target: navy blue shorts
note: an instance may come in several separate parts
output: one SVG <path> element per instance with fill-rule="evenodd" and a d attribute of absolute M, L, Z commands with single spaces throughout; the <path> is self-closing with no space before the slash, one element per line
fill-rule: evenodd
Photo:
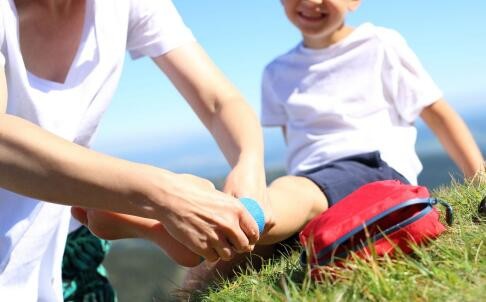
<path fill-rule="evenodd" d="M 371 182 L 385 180 L 398 180 L 406 184 L 410 183 L 399 173 L 382 160 L 378 151 L 375 152 L 365 153 L 342 158 L 313 169 L 300 173 L 296 176 L 306 177 L 315 183 L 323 192 L 327 198 L 329 208 L 340 200 L 360 187 Z"/>

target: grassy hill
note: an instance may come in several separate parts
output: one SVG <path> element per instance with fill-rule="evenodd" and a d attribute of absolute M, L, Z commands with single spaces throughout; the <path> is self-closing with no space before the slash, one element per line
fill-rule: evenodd
<path fill-rule="evenodd" d="M 129 301 L 153 301 L 155 296 L 157 301 L 165 301 L 170 300 L 170 292 L 180 286 L 184 270 L 176 265 L 155 246 L 148 242 L 129 239 L 114 242 L 113 247 L 105 262 L 107 268 L 110 274 L 110 279 L 117 291 L 120 302 Z M 421 159 L 424 164 L 424 170 L 419 179 L 421 184 L 435 190 L 436 194 L 453 203 L 462 218 L 457 220 L 467 222 L 477 206 L 478 199 L 481 195 L 486 195 L 486 188 L 475 188 L 456 185 L 447 189 L 438 189 L 450 184 L 452 175 L 458 176 L 458 172 L 445 154 L 422 155 Z M 473 224 L 458 225 L 457 224 L 444 238 L 450 238 L 444 244 L 454 244 L 455 236 L 471 236 L 484 242 L 486 232 L 484 225 L 480 226 Z M 257 275 L 257 281 L 271 279 L 286 275 L 278 270 L 286 269 L 285 273 L 292 274 L 292 265 L 296 265 L 294 254 L 290 259 L 274 262 L 265 270 Z M 223 299 L 225 294 L 229 289 L 243 284 L 242 291 L 248 287 L 244 282 L 254 280 L 247 276 L 240 280 L 226 285 L 220 293 L 212 293 L 202 297 L 207 300 L 228 301 Z M 268 182 L 285 173 L 283 169 L 275 169 L 267 172 Z M 482 289 L 486 292 L 485 276 L 486 271 L 484 263 L 480 270 L 482 277 Z M 466 244 L 460 244 L 456 253 L 467 253 L 463 249 Z M 475 246 L 484 259 L 484 243 L 480 247 Z M 222 186 L 223 178 L 213 180 L 218 187 Z M 332 284 L 332 287 L 347 287 L 346 283 Z M 269 290 L 260 286 L 251 287 L 251 290 Z M 297 286 L 300 291 L 304 290 L 303 285 L 297 283 L 290 287 Z M 330 296 L 320 299 L 339 300 L 337 295 L 335 299 Z M 406 275 L 409 268 L 404 266 L 402 273 Z M 272 301 L 282 301 L 277 294 Z M 434 284 L 427 284 L 423 286 L 435 288 Z M 280 279 L 272 286 L 278 286 Z M 478 233 L 472 236 L 469 231 Z M 396 273 L 400 275 L 396 270 L 387 273 Z M 401 279 L 392 282 L 404 282 Z M 359 276 L 349 275 L 354 279 Z M 269 301 L 266 297 L 263 301 Z M 307 301 L 313 301 L 310 297 Z M 445 240 L 441 238 L 438 242 Z"/>
<path fill-rule="evenodd" d="M 335 273 L 340 277 L 327 279 L 321 283 L 316 283 L 309 280 L 306 268 L 301 268 L 298 262 L 299 251 L 295 251 L 288 256 L 268 261 L 260 271 L 248 270 L 234 280 L 223 280 L 206 292 L 193 296 L 193 300 L 208 301 L 362 301 L 486 301 L 486 218 L 478 220 L 477 209 L 480 199 L 486 195 L 486 185 L 478 186 L 454 184 L 434 191 L 434 195 L 451 203 L 455 210 L 455 224 L 442 236 L 427 247 L 417 249 L 414 256 L 400 256 L 396 258 L 372 259 L 368 262 L 357 260 L 348 262 L 349 268 L 335 268 Z"/>
<path fill-rule="evenodd" d="M 353 301 L 357 300 L 376 301 L 460 301 L 482 301 L 486 291 L 486 221 L 479 223 L 473 222 L 479 201 L 486 193 L 486 185 L 479 187 L 459 184 L 445 185 L 451 179 L 442 171 L 448 167 L 439 159 L 435 165 L 427 161 L 425 168 L 435 170 L 430 174 L 445 175 L 444 182 L 434 189 L 433 194 L 451 203 L 456 213 L 456 224 L 443 236 L 431 245 L 418 251 L 416 257 L 402 257 L 395 259 L 376 260 L 370 263 L 355 262 L 352 270 L 339 270 L 342 277 L 336 280 L 329 280 L 322 284 L 316 284 L 305 278 L 306 270 L 299 267 L 297 259 L 298 251 L 294 251 L 290 256 L 268 262 L 261 271 L 249 271 L 232 281 L 224 281 L 208 292 L 200 293 L 192 300 L 213 301 Z M 110 279 L 116 288 L 120 302 L 129 301 L 171 301 L 171 291 L 180 286 L 184 270 L 173 263 L 156 247 L 148 242 L 131 240 L 116 241 L 111 252 L 105 262 L 110 274 Z M 268 174 L 271 179 L 279 175 L 284 171 L 275 171 Z M 431 184 L 439 178 L 434 177 L 427 183 Z"/>

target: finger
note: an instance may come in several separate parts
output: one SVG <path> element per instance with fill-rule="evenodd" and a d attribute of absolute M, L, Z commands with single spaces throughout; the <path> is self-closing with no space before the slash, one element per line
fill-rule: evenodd
<path fill-rule="evenodd" d="M 201 261 L 204 259 L 210 262 L 215 262 L 219 260 L 220 258 L 218 254 L 211 245 L 210 247 L 208 242 L 207 241 L 206 245 L 197 244 L 181 241 L 181 243 L 193 252 L 199 255 L 203 258 Z"/>
<path fill-rule="evenodd" d="M 213 250 L 214 249 L 222 260 L 227 261 L 231 260 L 236 254 L 232 247 L 224 237 L 225 236 L 219 236 L 218 240 L 212 241 Z"/>
<path fill-rule="evenodd" d="M 178 264 L 187 267 L 193 267 L 198 265 L 202 262 L 204 258 L 197 254 L 192 251 L 170 235 L 165 229 L 163 225 L 159 222 L 158 222 L 152 226 L 146 236 L 148 240 L 155 242 L 170 258 Z"/>
<path fill-rule="evenodd" d="M 255 220 L 252 216 L 247 210 L 243 208 L 239 216 L 240 218 L 240 227 L 248 239 L 250 245 L 255 245 L 259 238 L 259 231 L 258 226 Z"/>
<path fill-rule="evenodd" d="M 241 230 L 240 235 L 236 234 L 232 236 L 228 235 L 227 237 L 227 241 L 230 245 L 233 251 L 237 253 L 245 253 L 249 252 L 253 250 L 252 246 L 249 241 L 246 235 Z"/>
<path fill-rule="evenodd" d="M 168 227 L 162 224 L 161 225 L 167 232 L 167 234 L 183 245 L 183 246 L 201 257 L 200 262 L 206 260 L 209 262 L 215 262 L 219 260 L 219 254 L 212 248 L 211 243 L 210 236 L 206 235 L 204 237 L 205 232 L 195 227 L 191 227 L 187 225 L 183 225 L 181 229 L 175 229 L 172 233 Z M 213 238 L 217 237 L 214 233 Z M 165 246 L 166 242 L 162 245 Z"/>
<path fill-rule="evenodd" d="M 227 243 L 228 241 L 233 250 L 239 253 L 243 253 L 248 252 L 252 250 L 250 242 L 248 237 L 242 229 L 238 223 L 233 227 L 228 226 L 227 228 L 223 228 L 223 232 Z"/>
<path fill-rule="evenodd" d="M 215 222 L 219 229 L 218 233 L 221 233 L 226 240 L 231 245 L 233 250 L 241 253 L 250 251 L 250 243 L 248 237 L 245 233 L 240 226 L 240 218 L 245 210 L 242 204 L 235 198 L 224 195 L 226 201 L 224 202 L 225 206 L 218 217 Z"/>
<path fill-rule="evenodd" d="M 219 261 L 220 259 L 218 252 L 214 249 L 212 248 L 208 248 L 201 252 L 195 252 L 200 255 L 201 255 L 202 258 L 201 261 L 204 259 L 205 260 L 212 263 Z"/>
<path fill-rule="evenodd" d="M 72 206 L 71 211 L 72 216 L 82 224 L 85 225 L 89 224 L 88 223 L 87 213 L 85 209 L 78 207 L 73 207 Z"/>

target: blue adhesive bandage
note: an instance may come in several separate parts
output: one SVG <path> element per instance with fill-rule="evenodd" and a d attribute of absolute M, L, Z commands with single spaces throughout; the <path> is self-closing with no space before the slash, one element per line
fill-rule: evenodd
<path fill-rule="evenodd" d="M 239 199 L 240 201 L 251 215 L 253 217 L 257 224 L 259 229 L 259 233 L 262 234 L 263 231 L 265 226 L 265 218 L 264 213 L 260 206 L 259 205 L 254 199 L 244 197 Z"/>
<path fill-rule="evenodd" d="M 251 215 L 254 219 L 258 226 L 259 232 L 261 236 L 265 226 L 265 218 L 264 213 L 260 206 L 259 205 L 254 199 L 244 197 L 239 199 L 240 201 Z M 204 257 L 200 257 L 202 263 L 205 260 Z"/>

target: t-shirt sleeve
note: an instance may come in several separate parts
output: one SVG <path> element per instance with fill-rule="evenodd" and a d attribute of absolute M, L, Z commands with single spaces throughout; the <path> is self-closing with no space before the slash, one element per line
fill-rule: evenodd
<path fill-rule="evenodd" d="M 280 126 L 284 126 L 287 121 L 287 115 L 285 111 L 284 105 L 282 100 L 280 99 L 275 91 L 275 86 L 270 72 L 267 66 L 263 73 L 261 88 L 261 122 L 262 126 L 271 127 Z"/>
<path fill-rule="evenodd" d="M 135 59 L 143 56 L 156 57 L 166 53 L 180 46 L 194 41 L 195 39 L 191 31 L 185 24 L 171 0 L 131 0 L 130 15 L 127 43 L 127 49 L 130 53 L 131 57 Z"/>
<path fill-rule="evenodd" d="M 385 53 L 383 71 L 382 75 L 384 86 L 384 91 L 387 98 L 395 107 L 402 119 L 408 123 L 413 123 L 418 117 L 424 108 L 430 105 L 442 97 L 442 92 L 425 69 L 415 54 L 408 45 L 404 38 L 398 32 L 390 30 L 384 30 L 382 36 L 385 47 Z"/>

